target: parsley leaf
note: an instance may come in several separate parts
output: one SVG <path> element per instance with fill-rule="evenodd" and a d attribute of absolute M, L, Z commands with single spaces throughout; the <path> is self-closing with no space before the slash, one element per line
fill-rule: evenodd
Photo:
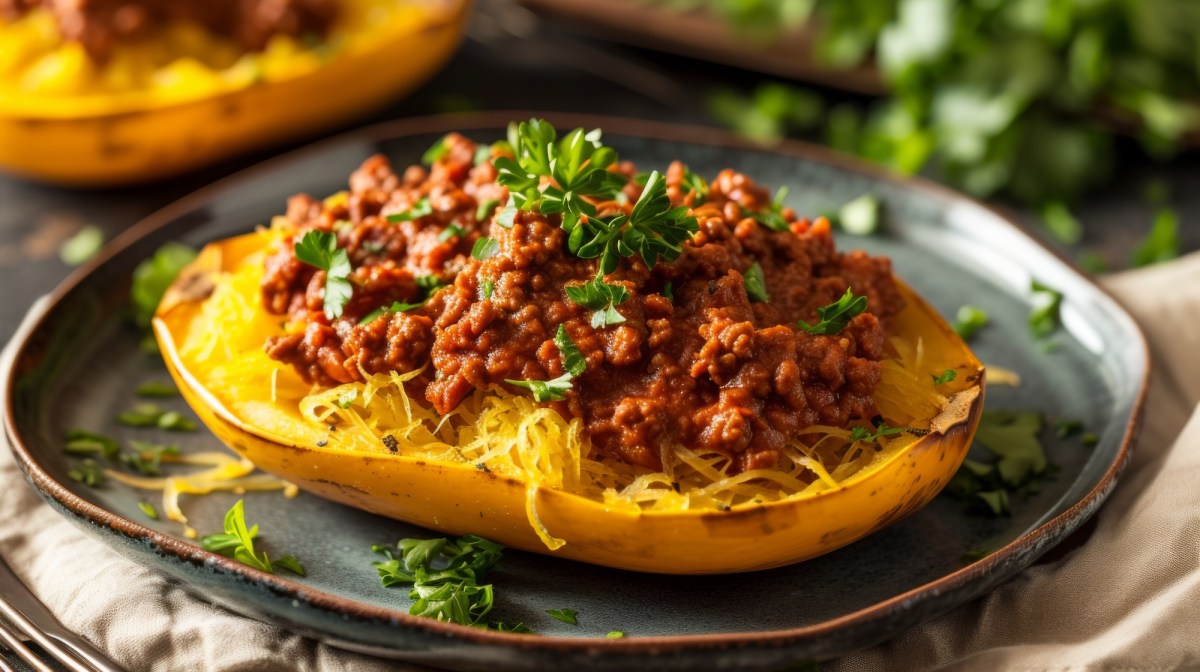
<path fill-rule="evenodd" d="M 560 401 L 566 398 L 566 392 L 572 389 L 572 376 L 568 373 L 547 381 L 537 381 L 505 379 L 505 382 L 517 387 L 528 389 L 536 402 Z"/>
<path fill-rule="evenodd" d="M 478 584 L 484 575 L 493 568 L 502 556 L 504 546 L 475 535 L 467 535 L 453 542 L 445 538 L 425 539 L 403 539 L 397 544 L 398 554 L 383 546 L 374 546 L 372 550 L 385 556 L 386 560 L 373 563 L 384 586 L 412 585 L 411 597 L 416 600 L 408 613 L 466 625 L 478 625 L 492 608 L 493 600 L 492 586 Z M 528 632 L 527 628 L 519 624 L 505 631 Z M 505 629 L 501 624 L 496 629 Z"/>
<path fill-rule="evenodd" d="M 699 175 L 691 171 L 689 167 L 685 166 L 684 168 L 681 186 L 688 191 L 694 194 L 692 205 L 694 207 L 704 204 L 707 200 L 709 192 L 709 186 L 706 180 Z M 641 181 L 641 186 L 645 186 L 645 181 Z"/>
<path fill-rule="evenodd" d="M 184 245 L 172 242 L 164 245 L 157 250 L 153 256 L 143 261 L 135 268 L 130 292 L 134 321 L 140 327 L 148 327 L 156 309 L 167 289 L 186 265 L 192 262 L 196 256 L 196 251 Z"/>
<path fill-rule="evenodd" d="M 437 141 L 426 150 L 422 157 L 422 163 L 428 166 L 430 166 L 445 156 L 448 150 L 445 136 Z"/>
<path fill-rule="evenodd" d="M 902 433 L 905 429 L 896 427 L 891 427 L 884 423 L 880 423 L 874 432 L 863 426 L 855 426 L 851 429 L 851 433 L 850 437 L 853 442 L 874 443 L 880 438 Z"/>
<path fill-rule="evenodd" d="M 464 233 L 464 230 L 456 224 L 451 223 L 438 234 L 437 241 L 440 243 L 445 242 L 456 237 L 462 237 Z"/>
<path fill-rule="evenodd" d="M 617 630 L 613 630 L 606 634 L 606 639 L 614 639 L 623 638 L 627 635 L 622 631 Z"/>
<path fill-rule="evenodd" d="M 429 215 L 433 213 L 432 205 L 427 197 L 423 197 L 414 204 L 408 210 L 387 215 L 386 220 L 391 223 L 397 223 L 407 221 L 413 221 Z"/>
<path fill-rule="evenodd" d="M 673 303 L 674 303 L 673 284 L 672 282 L 668 281 L 663 287 L 661 292 L 663 296 Z"/>
<path fill-rule="evenodd" d="M 62 243 L 59 249 L 60 259 L 69 266 L 77 266 L 87 261 L 96 255 L 102 247 L 104 242 L 104 233 L 100 228 L 94 225 L 88 225 L 83 227 L 71 237 Z"/>
<path fill-rule="evenodd" d="M 1170 260 L 1179 257 L 1181 246 L 1179 234 L 1179 219 L 1175 211 L 1169 208 L 1161 208 L 1157 213 L 1151 228 L 1133 252 L 1132 264 L 1136 267 L 1141 267 Z"/>
<path fill-rule="evenodd" d="M 481 237 L 475 241 L 471 254 L 476 260 L 483 261 L 496 255 L 500 249 L 500 243 L 495 239 L 488 237 Z"/>
<path fill-rule="evenodd" d="M 69 454 L 78 456 L 87 455 L 101 455 L 107 460 L 111 461 L 116 460 L 120 452 L 120 444 L 115 440 L 108 437 L 81 429 L 69 430 L 66 437 L 65 451 Z"/>
<path fill-rule="evenodd" d="M 255 550 L 254 539 L 258 536 L 259 526 L 255 525 L 248 527 L 245 518 L 244 501 L 239 499 L 227 513 L 224 520 L 224 532 L 206 536 L 201 539 L 201 546 L 206 550 L 230 557 L 246 565 L 268 573 L 274 573 L 274 566 L 265 551 L 260 554 Z M 306 575 L 303 566 L 291 556 L 285 556 L 275 563 L 280 567 L 301 576 Z"/>
<path fill-rule="evenodd" d="M 91 487 L 96 487 L 104 484 L 106 477 L 102 468 L 93 460 L 89 458 L 81 461 L 75 468 L 68 471 L 68 476 L 72 479 L 82 483 Z"/>
<path fill-rule="evenodd" d="M 784 200 L 788 193 L 788 188 L 785 186 L 779 188 L 769 207 L 763 211 L 752 215 L 753 218 L 762 225 L 772 230 L 781 232 L 790 230 L 790 226 L 784 217 L 782 213 L 784 206 Z"/>
<path fill-rule="evenodd" d="M 751 301 L 757 301 L 766 303 L 770 301 L 765 284 L 765 279 L 760 263 L 756 262 L 743 274 L 744 286 L 747 294 Z"/>
<path fill-rule="evenodd" d="M 564 325 L 559 324 L 554 340 L 561 354 L 565 371 L 573 377 L 581 376 L 585 371 L 587 364 L 585 358 L 570 337 Z"/>
<path fill-rule="evenodd" d="M 147 517 L 153 520 L 159 520 L 159 515 L 154 505 L 149 502 L 140 499 L 137 506 Z"/>
<path fill-rule="evenodd" d="M 405 312 L 424 306 L 425 300 L 415 303 L 411 303 L 396 301 L 389 306 L 378 308 L 364 316 L 359 322 L 359 326 L 364 326 L 370 324 L 383 315 L 392 313 Z"/>
<path fill-rule="evenodd" d="M 475 218 L 477 222 L 482 222 L 492 215 L 500 202 L 495 199 L 490 199 L 485 201 L 480 202 L 476 211 Z"/>
<path fill-rule="evenodd" d="M 198 429 L 197 424 L 176 411 L 165 410 L 152 403 L 142 402 L 136 404 L 130 409 L 119 414 L 116 418 L 118 423 L 132 427 L 155 427 L 172 431 L 192 432 Z"/>
<path fill-rule="evenodd" d="M 688 214 L 689 208 L 685 206 L 672 207 L 666 192 L 665 179 L 655 170 L 650 175 L 645 186 L 628 219 L 628 226 L 622 233 L 618 247 L 619 252 L 624 256 L 640 255 L 647 267 L 652 268 L 660 258 L 673 262 L 682 252 L 682 244 L 699 230 L 696 218 Z"/>
<path fill-rule="evenodd" d="M 164 398 L 175 397 L 179 394 L 177 388 L 172 383 L 151 382 L 140 384 L 136 390 L 136 395 L 140 397 L 155 398 Z"/>
<path fill-rule="evenodd" d="M 988 322 L 988 314 L 980 308 L 968 305 L 964 305 L 959 310 L 956 316 L 956 320 L 953 327 L 957 334 L 965 340 L 970 340 L 978 330 L 985 326 Z"/>
<path fill-rule="evenodd" d="M 161 466 L 164 456 L 177 456 L 181 453 L 177 446 L 133 440 L 130 443 L 134 450 L 132 453 L 123 453 L 119 456 L 121 463 L 133 470 L 147 476 L 156 476 L 160 474 Z"/>
<path fill-rule="evenodd" d="M 333 320 L 341 316 L 345 305 L 352 296 L 353 288 L 348 279 L 352 269 L 347 252 L 338 246 L 335 234 L 311 229 L 294 246 L 295 255 L 298 260 L 322 270 L 326 272 L 324 292 L 324 313 L 328 319 Z"/>
<path fill-rule="evenodd" d="M 494 281 L 486 278 L 480 281 L 478 293 L 480 300 L 490 299 L 494 293 L 495 285 Z"/>
<path fill-rule="evenodd" d="M 1063 296 L 1060 292 L 1034 279 L 1031 283 L 1031 289 L 1034 294 L 1034 306 L 1028 318 L 1030 330 L 1036 338 L 1045 338 L 1052 334 L 1058 327 L 1060 323 L 1060 313 Z"/>
<path fill-rule="evenodd" d="M 565 291 L 569 299 L 577 304 L 594 311 L 591 322 L 593 328 L 599 329 L 611 325 L 625 323 L 625 318 L 614 308 L 629 299 L 629 293 L 623 285 L 605 283 L 602 279 L 597 278 L 582 285 L 566 286 Z"/>
<path fill-rule="evenodd" d="M 954 369 L 947 369 L 941 374 L 936 376 L 932 376 L 935 387 L 936 386 L 944 385 L 955 380 L 957 376 L 957 371 Z"/>
<path fill-rule="evenodd" d="M 534 631 L 527 626 L 522 621 L 510 626 L 503 622 L 499 621 L 496 621 L 491 624 L 491 628 L 499 632 L 518 634 L 534 634 Z"/>
<path fill-rule="evenodd" d="M 560 609 L 552 609 L 546 610 L 546 613 L 557 620 L 572 625 L 578 625 L 576 616 L 577 614 L 577 610 L 566 608 Z"/>
<path fill-rule="evenodd" d="M 841 229 L 853 235 L 864 236 L 874 234 L 878 228 L 880 212 L 880 202 L 874 195 L 867 193 L 843 205 L 837 215 L 837 221 Z"/>
<path fill-rule="evenodd" d="M 816 335 L 828 335 L 840 333 L 852 319 L 865 311 L 867 307 L 868 300 L 866 296 L 855 296 L 851 288 L 848 288 L 843 296 L 836 302 L 817 309 L 819 320 L 815 325 L 810 325 L 802 320 L 798 320 L 798 325 L 808 333 Z"/>

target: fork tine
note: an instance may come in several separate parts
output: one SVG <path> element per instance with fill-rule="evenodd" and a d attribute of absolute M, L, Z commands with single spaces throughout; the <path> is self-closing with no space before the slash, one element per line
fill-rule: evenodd
<path fill-rule="evenodd" d="M 30 666 L 36 672 L 55 672 L 21 641 L 20 637 L 7 626 L 4 622 L 0 621 L 0 641 L 20 659 Z M 0 661 L 9 672 L 11 672 L 11 667 Z"/>

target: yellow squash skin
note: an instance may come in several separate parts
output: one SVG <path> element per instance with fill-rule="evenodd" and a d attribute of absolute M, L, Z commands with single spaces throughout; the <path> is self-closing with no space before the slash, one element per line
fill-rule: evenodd
<path fill-rule="evenodd" d="M 153 327 L 165 360 L 186 401 L 219 439 L 266 471 L 287 479 L 310 493 L 372 512 L 455 535 L 474 533 L 513 547 L 621 569 L 670 574 L 714 574 L 766 569 L 812 558 L 853 542 L 920 509 L 942 489 L 964 459 L 980 417 L 984 394 L 984 368 L 944 320 L 907 286 L 900 285 L 908 305 L 893 324 L 898 333 L 924 340 L 925 356 L 933 366 L 958 369 L 959 379 L 949 403 L 931 423 L 931 432 L 908 447 L 862 469 L 835 488 L 778 502 L 737 505 L 730 510 L 640 511 L 607 507 L 601 502 L 555 489 L 531 487 L 519 480 L 481 471 L 469 464 L 443 463 L 383 453 L 367 453 L 317 447 L 312 436 L 320 436 L 294 408 L 271 408 L 270 430 L 232 413 L 221 391 L 210 387 L 178 350 L 218 273 L 234 269 L 245 256 L 262 249 L 263 235 L 252 234 L 210 244 L 182 275 L 160 305 Z M 532 504 L 548 533 L 567 542 L 552 552 L 538 538 L 527 517 L 527 504 Z M 270 375 L 263 372 L 263 385 L 268 388 Z"/>
<path fill-rule="evenodd" d="M 155 181 L 350 119 L 418 87 L 451 57 L 463 34 L 470 4 L 468 0 L 456 0 L 429 12 L 422 22 L 401 24 L 395 34 L 339 56 L 316 70 L 297 76 L 185 102 L 132 105 L 95 96 L 80 101 L 59 101 L 23 106 L 0 101 L 0 168 L 21 176 L 71 186 L 104 187 Z"/>

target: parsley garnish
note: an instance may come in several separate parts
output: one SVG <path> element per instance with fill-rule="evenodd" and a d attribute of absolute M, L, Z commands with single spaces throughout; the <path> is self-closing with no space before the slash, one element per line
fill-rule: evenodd
<path fill-rule="evenodd" d="M 959 336 L 965 340 L 970 340 L 978 330 L 987 325 L 988 321 L 988 314 L 980 308 L 968 305 L 964 305 L 959 310 L 957 314 L 954 329 Z"/>
<path fill-rule="evenodd" d="M 138 386 L 136 393 L 138 397 L 153 398 L 166 398 L 178 396 L 178 390 L 173 384 L 156 382 L 147 382 Z"/>
<path fill-rule="evenodd" d="M 477 260 L 483 261 L 496 255 L 500 249 L 500 243 L 495 239 L 488 237 L 481 237 L 474 243 L 471 256 Z"/>
<path fill-rule="evenodd" d="M 428 215 L 432 214 L 433 210 L 430 202 L 427 197 L 423 197 L 414 204 L 408 210 L 387 215 L 386 220 L 391 223 L 395 223 L 407 221 L 414 221 Z"/>
<path fill-rule="evenodd" d="M 606 634 L 606 639 L 611 639 L 624 638 L 626 634 L 622 631 L 617 630 L 613 630 Z"/>
<path fill-rule="evenodd" d="M 563 229 L 570 234 L 575 231 L 582 217 L 595 217 L 596 209 L 584 196 L 604 200 L 613 199 L 624 185 L 624 178 L 605 169 L 617 162 L 617 156 L 613 149 L 601 145 L 599 129 L 587 133 L 580 127 L 558 138 L 556 129 L 544 120 L 532 119 L 509 127 L 509 141 L 516 158 L 500 157 L 494 163 L 499 173 L 497 181 L 510 189 L 511 205 L 524 210 L 538 209 L 542 214 L 561 214 Z M 543 177 L 553 178 L 554 184 L 542 188 Z"/>
<path fill-rule="evenodd" d="M 984 411 L 975 439 L 998 459 L 994 462 L 988 463 L 967 459 L 948 485 L 949 492 L 975 503 L 978 507 L 996 516 L 1010 513 L 1012 495 L 1036 492 L 1038 481 L 1052 474 L 1055 468 L 1048 461 L 1038 436 L 1042 426 L 1042 419 L 1039 413 Z"/>
<path fill-rule="evenodd" d="M 840 227 L 847 232 L 854 235 L 864 236 L 873 234 L 878 229 L 880 205 L 879 201 L 874 195 L 867 193 L 843 205 L 837 215 L 837 221 Z"/>
<path fill-rule="evenodd" d="M 140 327 L 148 327 L 156 309 L 167 289 L 186 265 L 192 262 L 196 256 L 195 250 L 182 244 L 172 242 L 164 245 L 157 250 L 153 256 L 143 261 L 135 268 L 130 292 L 134 321 Z"/>
<path fill-rule="evenodd" d="M 566 608 L 560 609 L 552 609 L 546 610 L 546 613 L 557 620 L 572 625 L 578 625 L 576 616 L 577 614 L 577 610 Z"/>
<path fill-rule="evenodd" d="M 571 339 L 564 325 L 559 324 L 554 341 L 561 354 L 565 371 L 574 378 L 581 375 L 586 371 L 586 360 L 578 348 Z"/>
<path fill-rule="evenodd" d="M 294 250 L 296 259 L 326 272 L 323 303 L 325 316 L 331 320 L 341 317 L 345 305 L 352 296 L 353 288 L 348 279 L 352 269 L 346 250 L 338 248 L 336 236 L 328 232 L 313 230 L 305 233 L 302 239 L 294 244 Z"/>
<path fill-rule="evenodd" d="M 854 426 L 851 430 L 850 439 L 855 442 L 872 443 L 877 442 L 879 438 L 896 435 L 902 433 L 905 429 L 897 427 L 891 427 L 884 423 L 880 423 L 874 432 L 863 426 Z"/>
<path fill-rule="evenodd" d="M 1029 316 L 1029 326 L 1034 336 L 1038 338 L 1044 338 L 1050 335 L 1058 328 L 1060 320 L 1060 312 L 1063 295 L 1058 291 L 1034 279 L 1031 283 L 1031 289 L 1034 294 L 1034 306 Z"/>
<path fill-rule="evenodd" d="M 449 239 L 463 236 L 464 230 L 456 224 L 451 223 L 439 233 L 437 240 L 439 243 L 448 241 Z"/>
<path fill-rule="evenodd" d="M 624 285 L 606 284 L 600 277 L 582 285 L 566 286 L 565 291 L 569 299 L 577 304 L 594 311 L 591 321 L 592 327 L 598 329 L 611 325 L 625 323 L 625 318 L 614 308 L 626 301 L 630 297 Z"/>
<path fill-rule="evenodd" d="M 155 520 L 159 520 L 159 515 L 155 507 L 149 502 L 142 500 L 140 500 L 137 505 L 140 510 L 149 518 Z"/>
<path fill-rule="evenodd" d="M 445 156 L 448 150 L 445 136 L 437 141 L 426 150 L 422 157 L 422 161 L 425 165 L 430 166 Z"/>
<path fill-rule="evenodd" d="M 89 458 L 81 461 L 75 468 L 68 471 L 68 476 L 75 480 L 91 487 L 96 487 L 102 485 L 106 479 L 103 469 L 93 460 Z"/>
<path fill-rule="evenodd" d="M 935 387 L 954 381 L 957 376 L 957 371 L 954 369 L 947 369 L 941 374 L 936 376 L 932 376 Z"/>
<path fill-rule="evenodd" d="M 483 619 L 493 606 L 492 585 L 480 585 L 479 581 L 492 569 L 502 556 L 503 546 L 474 535 L 467 535 L 453 542 L 445 538 L 429 539 L 402 539 L 397 545 L 398 555 L 385 546 L 374 546 L 372 550 L 385 556 L 387 560 L 374 562 L 383 586 L 413 585 L 410 595 L 415 601 L 408 613 L 466 625 L 483 625 Z M 510 627 L 497 624 L 496 629 L 512 632 L 529 632 L 522 624 Z"/>
<path fill-rule="evenodd" d="M 425 301 L 411 303 L 396 301 L 389 306 L 378 308 L 364 316 L 359 322 L 359 326 L 364 326 L 369 324 L 380 317 L 386 314 L 405 312 L 418 308 L 424 305 Z"/>
<path fill-rule="evenodd" d="M 867 307 L 868 300 L 865 295 L 856 297 L 853 293 L 852 289 L 848 288 L 843 296 L 836 302 L 817 309 L 819 320 L 816 325 L 810 325 L 802 320 L 798 320 L 798 325 L 808 333 L 816 335 L 828 335 L 840 333 L 852 319 L 865 311 Z"/>
<path fill-rule="evenodd" d="M 135 452 L 130 453 L 121 453 L 119 457 L 120 462 L 132 470 L 148 476 L 156 476 L 160 474 L 161 465 L 164 456 L 178 456 L 180 452 L 179 448 L 173 445 L 157 444 L 142 441 L 134 440 L 130 442 Z"/>
<path fill-rule="evenodd" d="M 706 202 L 709 192 L 709 185 L 705 179 L 692 171 L 689 167 L 685 166 L 682 179 L 682 186 L 694 195 L 692 206 L 698 206 Z M 644 186 L 645 182 L 639 183 Z"/>
<path fill-rule="evenodd" d="M 259 525 L 247 526 L 244 513 L 244 501 L 239 499 L 227 513 L 224 522 L 224 532 L 206 536 L 201 539 L 201 546 L 206 550 L 230 557 L 246 565 L 268 573 L 274 573 L 275 565 L 301 576 L 306 576 L 305 568 L 294 558 L 288 555 L 280 558 L 273 564 L 265 551 L 260 554 L 255 551 L 254 540 L 258 535 Z"/>
<path fill-rule="evenodd" d="M 481 202 L 479 204 L 476 211 L 475 218 L 477 222 L 481 222 L 494 213 L 496 207 L 501 203 L 495 199 L 489 199 L 489 200 Z"/>
<path fill-rule="evenodd" d="M 546 381 L 533 381 L 506 379 L 507 383 L 530 390 L 535 401 L 540 402 L 557 401 L 565 399 L 567 393 L 573 386 L 571 381 L 575 377 L 581 375 L 586 369 L 586 360 L 570 338 L 564 326 L 560 324 L 556 333 L 554 341 L 559 350 L 562 357 L 565 373 L 559 377 Z"/>
<path fill-rule="evenodd" d="M 104 240 L 104 233 L 100 228 L 94 225 L 88 225 L 83 227 L 59 247 L 59 256 L 64 263 L 71 266 L 77 266 L 91 259 L 102 248 Z"/>
<path fill-rule="evenodd" d="M 111 461 L 115 460 L 120 452 L 120 444 L 115 440 L 105 436 L 79 429 L 68 431 L 66 438 L 65 451 L 69 454 L 77 456 L 90 455 L 101 455 L 107 460 Z"/>
<path fill-rule="evenodd" d="M 663 296 L 673 303 L 674 303 L 674 299 L 673 288 L 672 282 L 668 281 L 663 287 L 662 292 L 661 292 Z"/>
<path fill-rule="evenodd" d="M 1160 208 L 1157 213 L 1150 230 L 1135 249 L 1131 260 L 1134 267 L 1141 267 L 1170 260 L 1179 257 L 1181 246 L 1179 232 L 1179 223 L 1178 216 L 1175 211 L 1169 208 Z"/>
<path fill-rule="evenodd" d="M 774 231 L 786 231 L 790 230 L 790 225 L 783 216 L 782 211 L 784 207 L 783 203 L 788 193 L 788 188 L 785 186 L 779 188 L 771 203 L 766 210 L 752 215 L 755 220 L 764 226 Z"/>
<path fill-rule="evenodd" d="M 751 300 L 765 303 L 770 301 L 765 284 L 765 279 L 760 263 L 756 262 L 743 274 L 744 285 L 746 293 Z"/>
<path fill-rule="evenodd" d="M 1075 433 L 1083 430 L 1083 422 L 1076 420 L 1060 420 L 1056 425 L 1056 433 L 1059 438 L 1066 438 Z"/>
<path fill-rule="evenodd" d="M 490 627 L 498 632 L 518 634 L 534 634 L 534 631 L 527 626 L 523 622 L 519 622 L 516 624 L 511 626 L 501 621 L 494 621 Z"/>
<path fill-rule="evenodd" d="M 490 299 L 494 293 L 495 285 L 494 281 L 488 279 L 484 279 L 480 282 L 479 289 L 479 296 L 481 300 Z"/>
<path fill-rule="evenodd" d="M 659 258 L 672 261 L 682 253 L 682 243 L 690 239 L 691 235 L 699 229 L 696 218 L 688 214 L 689 210 L 686 206 L 672 207 L 666 192 L 665 179 L 655 170 L 650 176 L 629 217 L 627 229 L 623 232 L 618 249 L 624 257 L 636 253 L 640 255 L 647 267 L 653 268 Z"/>
<path fill-rule="evenodd" d="M 171 431 L 180 431 L 187 432 L 196 431 L 198 427 L 195 423 L 178 412 L 163 409 L 152 403 L 144 402 L 136 404 L 130 409 L 119 414 L 115 419 L 121 424 L 133 427 L 155 427 Z"/>
<path fill-rule="evenodd" d="M 496 215 L 494 221 L 503 228 L 510 229 L 513 227 L 518 210 L 515 204 L 515 200 L 511 196 L 504 209 Z"/>

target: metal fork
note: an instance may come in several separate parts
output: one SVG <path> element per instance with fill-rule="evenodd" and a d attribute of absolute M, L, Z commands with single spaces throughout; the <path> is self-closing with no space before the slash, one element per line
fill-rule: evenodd
<path fill-rule="evenodd" d="M 68 631 L 21 581 L 2 558 L 0 559 L 0 650 L 8 649 L 37 672 L 57 672 L 26 644 L 27 640 L 35 643 L 51 658 L 69 672 L 124 672 L 124 670 L 109 660 L 93 646 L 80 637 Z M 11 672 L 11 668 L 0 658 L 0 672 Z"/>

